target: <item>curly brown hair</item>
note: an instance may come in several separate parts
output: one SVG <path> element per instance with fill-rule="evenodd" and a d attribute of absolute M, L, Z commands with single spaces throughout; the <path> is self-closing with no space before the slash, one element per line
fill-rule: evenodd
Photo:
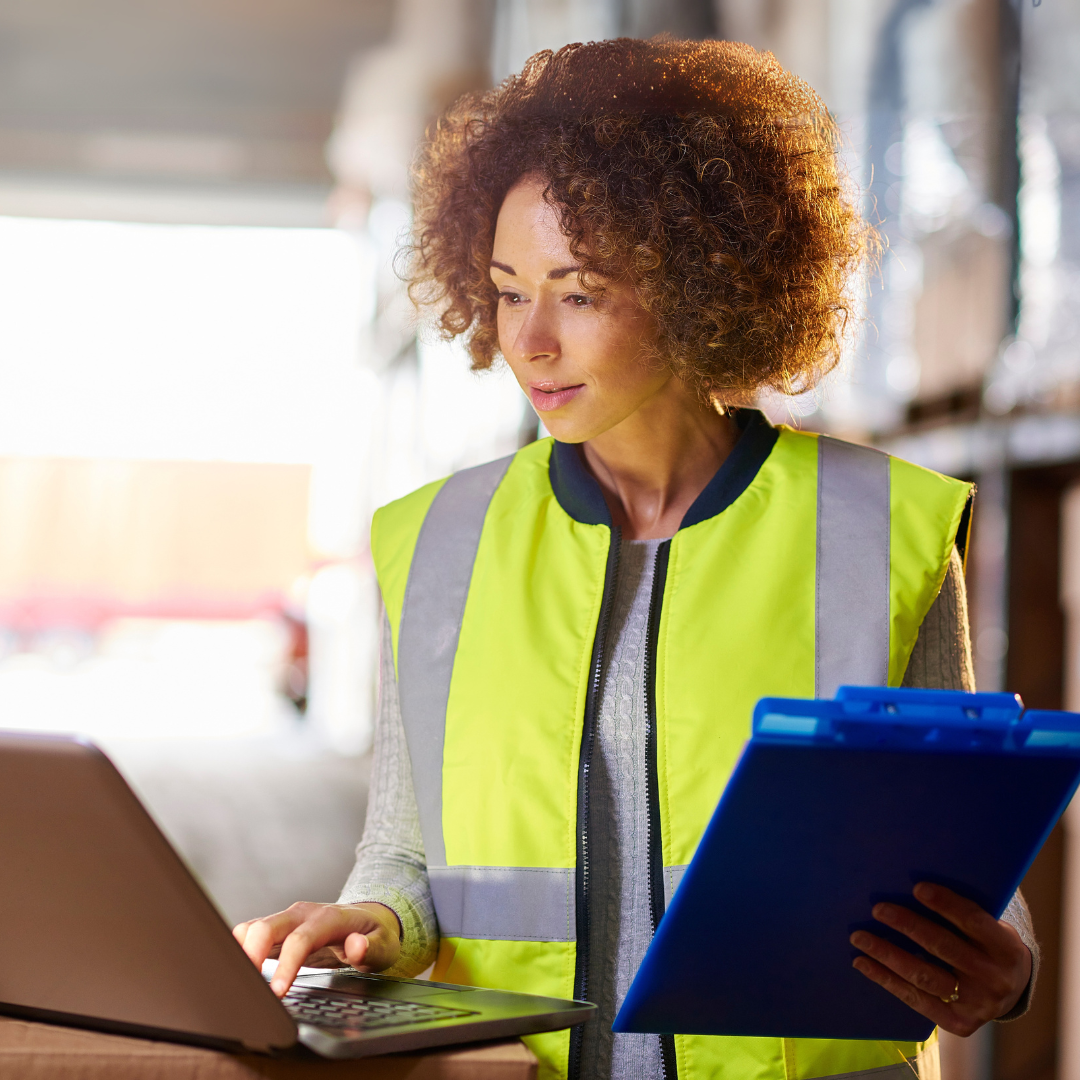
<path fill-rule="evenodd" d="M 846 287 L 871 238 L 839 167 L 837 126 L 812 88 L 783 69 L 772 55 L 735 43 L 621 39 L 540 52 L 496 89 L 461 97 L 434 126 L 414 168 L 415 226 L 405 272 L 414 301 L 435 307 L 445 337 L 465 336 L 474 369 L 489 368 L 499 352 L 496 319 L 498 296 L 489 271 L 497 215 L 508 190 L 525 175 L 541 176 L 588 287 L 602 292 L 603 280 L 630 280 L 657 328 L 655 355 L 704 397 L 739 403 L 766 386 L 790 394 L 812 386 L 837 362 L 851 301 Z"/>

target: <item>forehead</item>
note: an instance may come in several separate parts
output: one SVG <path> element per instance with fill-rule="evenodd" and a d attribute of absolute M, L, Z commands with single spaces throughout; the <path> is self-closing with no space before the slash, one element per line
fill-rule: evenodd
<path fill-rule="evenodd" d="M 534 177 L 525 177 L 509 190 L 501 206 L 497 220 L 493 249 L 493 259 L 511 265 L 521 274 L 527 266 L 537 268 L 540 264 L 564 266 L 570 261 L 569 240 L 561 229 L 558 211 L 543 199 L 544 181 Z"/>

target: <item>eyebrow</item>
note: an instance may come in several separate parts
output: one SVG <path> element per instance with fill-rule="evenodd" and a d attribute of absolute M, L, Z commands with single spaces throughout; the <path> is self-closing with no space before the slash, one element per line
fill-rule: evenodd
<path fill-rule="evenodd" d="M 554 269 L 548 272 L 547 278 L 551 280 L 559 280 L 579 271 L 581 267 L 577 265 Z M 490 267 L 501 270 L 506 273 L 512 276 L 517 276 L 516 272 L 513 267 L 495 260 L 490 261 Z"/>

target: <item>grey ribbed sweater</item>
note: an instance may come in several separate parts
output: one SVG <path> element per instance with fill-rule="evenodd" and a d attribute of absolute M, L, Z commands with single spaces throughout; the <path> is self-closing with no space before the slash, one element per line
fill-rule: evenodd
<path fill-rule="evenodd" d="M 624 542 L 603 669 L 596 746 L 590 792 L 594 852 L 590 893 L 590 997 L 599 1007 L 599 1016 L 586 1027 L 583 1076 L 597 1080 L 636 1080 L 662 1077 L 658 1039 L 651 1035 L 613 1035 L 609 1027 L 651 939 L 646 822 L 644 643 L 655 552 L 660 541 Z M 367 821 L 353 870 L 341 894 L 340 903 L 381 902 L 394 910 L 403 924 L 402 955 L 391 974 L 417 975 L 434 961 L 439 935 L 428 883 L 407 747 L 401 718 L 387 620 L 383 617 L 379 708 L 376 716 L 372 778 Z M 945 583 L 922 627 L 903 685 L 943 689 L 974 689 L 963 574 L 958 555 L 954 552 Z M 1018 893 L 1003 917 L 1016 927 L 1038 963 L 1038 952 L 1026 906 Z M 1009 1019 L 1025 1011 L 1035 979 L 1034 970 L 1031 985 Z"/>

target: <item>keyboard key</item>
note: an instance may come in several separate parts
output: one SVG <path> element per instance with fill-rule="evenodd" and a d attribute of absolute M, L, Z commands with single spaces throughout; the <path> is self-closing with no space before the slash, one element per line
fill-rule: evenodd
<path fill-rule="evenodd" d="M 476 1011 L 393 999 L 341 996 L 293 987 L 284 999 L 285 1006 L 295 1021 L 321 1027 L 367 1031 L 394 1026 L 405 1026 L 477 1015 Z"/>

